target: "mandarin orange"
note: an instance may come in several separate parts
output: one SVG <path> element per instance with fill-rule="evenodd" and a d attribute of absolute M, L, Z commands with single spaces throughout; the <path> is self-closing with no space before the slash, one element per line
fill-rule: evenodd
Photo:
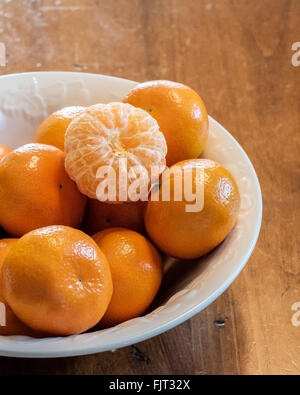
<path fill-rule="evenodd" d="M 108 327 L 139 316 L 150 306 L 160 287 L 162 279 L 162 260 L 158 252 L 151 242 L 137 232 L 122 228 L 111 228 L 98 233 L 92 237 L 96 242 L 107 258 L 109 263 L 112 275 L 114 289 L 112 299 L 109 305 L 108 309 L 100 323 L 101 326 Z"/>
<path fill-rule="evenodd" d="M 64 153 L 55 147 L 39 144 L 28 144 L 9 153 L 0 162 L 0 224 L 11 236 L 20 236 L 34 229 L 50 225 L 67 225 L 75 227 L 79 226 L 83 217 L 86 199 L 79 191 L 74 183 L 67 174 L 64 167 Z"/>
<path fill-rule="evenodd" d="M 0 144 L 0 160 L 7 154 L 13 150 L 11 148 L 4 145 Z"/>
<path fill-rule="evenodd" d="M 167 165 L 170 166 L 180 161 L 188 159 L 197 158 L 202 152 L 205 146 L 208 136 L 209 128 L 208 117 L 205 105 L 199 95 L 193 90 L 187 86 L 176 82 L 159 80 L 146 82 L 138 85 L 125 97 L 123 101 L 148 112 L 152 117 L 156 119 L 162 132 L 163 132 L 167 142 L 168 151 L 167 156 Z"/>
<path fill-rule="evenodd" d="M 104 203 L 90 198 L 88 201 L 83 224 L 83 228 L 88 234 L 92 235 L 102 230 L 113 227 L 118 227 L 127 228 L 142 233 L 144 232 L 144 213 L 147 203 L 142 201 L 134 202 L 127 202 L 117 205 Z"/>
<path fill-rule="evenodd" d="M 68 335 L 81 333 L 96 325 L 100 320 L 106 311 L 112 295 L 113 287 L 109 265 L 106 258 L 92 238 L 80 231 L 66 226 L 51 226 L 29 232 L 15 243 L 7 255 L 2 268 L 2 275 L 3 295 L 16 315 L 32 329 L 55 335 Z"/>
<path fill-rule="evenodd" d="M 171 256 L 184 259 L 190 259 L 199 257 L 209 252 L 225 239 L 236 223 L 240 205 L 240 197 L 238 187 L 231 173 L 221 165 L 211 160 L 201 159 L 196 159 L 180 162 L 167 170 L 162 179 L 161 187 L 153 193 L 146 209 L 145 216 L 146 231 L 152 240 L 162 251 Z M 194 202 L 185 199 L 187 190 L 182 194 L 183 199 L 176 201 L 174 191 L 187 188 L 188 183 L 184 184 L 185 179 L 190 180 L 191 191 L 197 193 L 196 186 L 202 195 L 200 200 L 203 205 L 199 204 L 199 211 L 193 213 L 186 208 Z M 170 201 L 163 200 L 163 190 L 167 181 L 167 188 L 170 192 Z M 183 178 L 175 177 L 174 168 L 182 170 Z M 196 174 L 197 169 L 203 173 Z"/>
<path fill-rule="evenodd" d="M 165 158 L 167 150 L 165 138 L 159 129 L 157 122 L 146 112 L 127 104 L 117 103 L 95 105 L 86 109 L 84 113 L 75 119 L 67 129 L 65 140 L 66 159 L 65 164 L 68 174 L 76 183 L 81 192 L 91 198 L 112 203 L 147 199 L 150 182 L 150 172 L 152 167 L 156 167 L 160 174 L 165 168 Z M 130 185 L 134 187 L 134 181 L 138 181 L 139 187 L 130 194 Z M 107 189 L 108 183 L 112 184 L 111 195 Z M 110 171 L 109 176 L 105 175 L 106 168 Z M 133 196 L 136 191 L 137 195 Z"/>
<path fill-rule="evenodd" d="M 35 336 L 34 330 L 33 331 L 17 318 L 9 306 L 4 299 L 3 295 L 1 279 L 2 279 L 2 266 L 5 259 L 12 246 L 17 242 L 17 239 L 2 239 L 0 242 L 0 310 L 3 314 L 0 315 L 0 319 L 1 323 L 0 328 L 0 336 Z"/>
<path fill-rule="evenodd" d="M 64 144 L 65 134 L 68 127 L 72 120 L 82 113 L 85 109 L 85 107 L 77 106 L 70 107 L 66 107 L 52 114 L 47 118 L 44 121 L 37 129 L 34 141 L 37 143 L 51 145 L 64 151 Z"/>

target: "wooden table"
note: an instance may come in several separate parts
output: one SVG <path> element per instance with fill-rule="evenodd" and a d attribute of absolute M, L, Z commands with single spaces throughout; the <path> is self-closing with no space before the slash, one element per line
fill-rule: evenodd
<path fill-rule="evenodd" d="M 21 360 L 0 358 L 0 373 L 115 374 L 295 374 L 300 373 L 300 320 L 296 310 L 300 308 L 299 215 L 299 190 L 300 68 L 292 65 L 292 44 L 300 40 L 300 0 L 64 0 L 8 1 L 0 2 L 0 39 L 7 47 L 7 66 L 0 68 L 1 74 L 43 70 L 66 70 L 109 74 L 134 80 L 167 79 L 183 82 L 197 90 L 206 102 L 209 113 L 227 128 L 243 146 L 252 160 L 261 183 L 264 201 L 263 225 L 257 246 L 247 266 L 231 287 L 214 303 L 191 320 L 168 332 L 138 345 L 138 350 L 132 347 L 96 355 L 56 360 Z M 224 320 L 224 326 L 215 325 L 217 320 Z"/>

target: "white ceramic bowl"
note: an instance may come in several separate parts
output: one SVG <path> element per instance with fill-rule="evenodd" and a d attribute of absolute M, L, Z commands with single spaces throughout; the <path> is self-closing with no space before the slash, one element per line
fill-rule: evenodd
<path fill-rule="evenodd" d="M 262 200 L 259 182 L 253 167 L 245 152 L 233 137 L 220 125 L 210 117 L 210 136 L 203 156 L 217 161 L 229 169 L 237 181 L 241 196 L 241 208 L 237 224 L 225 241 L 212 253 L 206 257 L 195 261 L 180 262 L 168 259 L 165 265 L 165 281 L 163 290 L 159 295 L 151 313 L 142 317 L 131 320 L 113 328 L 86 334 L 61 338 L 34 339 L 22 337 L 0 337 L 0 355 L 19 357 L 56 357 L 81 355 L 112 350 L 139 342 L 157 335 L 174 327 L 201 311 L 222 294 L 238 275 L 248 260 L 255 245 L 260 229 L 262 214 Z M 55 110 L 71 105 L 89 105 L 101 102 L 119 101 L 137 82 L 100 75 L 65 72 L 42 72 L 0 76 L 0 142 L 15 147 L 32 141 L 36 128 L 43 119 Z"/>

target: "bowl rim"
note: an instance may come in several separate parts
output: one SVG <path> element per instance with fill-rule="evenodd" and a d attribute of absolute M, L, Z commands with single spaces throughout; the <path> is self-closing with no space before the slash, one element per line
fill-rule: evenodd
<path fill-rule="evenodd" d="M 114 350 L 138 343 L 154 337 L 175 327 L 197 314 L 213 302 L 230 286 L 240 273 L 245 266 L 253 251 L 257 241 L 262 223 L 263 203 L 261 189 L 259 181 L 253 165 L 245 151 L 235 138 L 218 122 L 209 115 L 209 121 L 216 124 L 238 147 L 242 154 L 252 174 L 255 184 L 258 200 L 258 215 L 255 226 L 255 231 L 246 253 L 242 256 L 241 263 L 233 270 L 224 283 L 215 290 L 212 294 L 195 306 L 192 306 L 183 313 L 174 317 L 165 323 L 141 334 L 124 341 L 120 340 L 111 344 L 97 346 L 93 345 L 78 347 L 74 350 L 66 349 L 55 349 L 45 352 L 23 350 L 19 352 L 12 346 L 10 350 L 9 343 L 4 346 L 0 345 L 0 356 L 28 358 L 55 358 L 85 355 Z M 27 72 L 1 75 L 0 80 L 8 78 L 22 78 L 23 76 L 52 75 L 56 75 L 60 74 L 83 78 L 109 79 L 124 83 L 137 84 L 137 82 L 128 79 L 100 74 L 93 73 L 62 71 L 39 71 L 37 72 Z M 33 341 L 40 342 L 40 339 L 29 340 Z M 10 339 L 15 338 L 11 335 Z M 48 340 L 46 338 L 43 342 Z"/>

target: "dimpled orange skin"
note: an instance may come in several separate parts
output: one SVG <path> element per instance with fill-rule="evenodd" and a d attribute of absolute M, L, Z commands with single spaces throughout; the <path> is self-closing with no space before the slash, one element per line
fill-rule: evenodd
<path fill-rule="evenodd" d="M 147 203 L 142 201 L 134 202 L 126 202 L 117 205 L 104 203 L 90 198 L 88 201 L 83 224 L 83 228 L 86 233 L 92 235 L 102 230 L 112 227 L 123 227 L 142 233 L 144 232 L 144 213 Z"/>
<path fill-rule="evenodd" d="M 133 318 L 140 316 L 149 307 L 156 295 L 160 287 L 162 279 L 162 261 L 160 255 L 154 246 L 143 236 L 136 232 L 122 228 L 111 228 L 98 233 L 92 237 L 106 256 L 110 265 L 113 281 L 114 290 L 111 302 L 106 313 L 100 323 L 100 327 L 110 327 Z"/>
<path fill-rule="evenodd" d="M 204 148 L 208 137 L 209 127 L 207 111 L 203 102 L 199 95 L 192 89 L 182 84 L 169 81 L 158 80 L 143 83 L 136 86 L 123 100 L 124 102 L 143 109 L 149 113 L 157 122 L 166 139 L 168 148 L 167 157 L 167 165 L 170 166 L 185 159 L 196 158 L 201 154 Z"/>
<path fill-rule="evenodd" d="M 104 314 L 111 299 L 113 287 L 109 265 L 106 258 L 92 238 L 80 231 L 69 227 L 61 226 L 52 226 L 32 231 L 24 236 L 12 247 L 3 264 L 2 275 L 3 293 L 5 298 L 16 315 L 31 328 L 53 335 L 69 335 L 82 333 L 96 325 Z"/>
<path fill-rule="evenodd" d="M 3 262 L 11 248 L 17 241 L 19 239 L 2 239 L 0 242 L 0 303 L 5 304 L 5 326 L 0 326 L 0 336 L 35 336 L 34 332 L 18 319 L 13 312 L 4 299 L 2 290 L 1 275 Z"/>
<path fill-rule="evenodd" d="M 182 169 L 186 168 L 191 170 L 197 167 L 204 169 L 204 205 L 203 210 L 199 212 L 186 212 L 186 201 L 174 201 L 174 187 L 177 183 L 172 176 L 170 183 L 171 201 L 162 201 L 161 196 L 161 189 L 155 192 L 154 198 L 148 203 L 145 214 L 145 224 L 147 233 L 152 240 L 162 251 L 171 256 L 183 259 L 191 259 L 199 257 L 208 253 L 224 240 L 236 223 L 240 205 L 240 197 L 237 185 L 233 177 L 227 169 L 212 160 L 200 159 L 185 161 L 176 164 Z M 196 181 L 203 182 L 196 176 L 196 172 L 193 172 L 193 187 L 195 192 Z M 157 198 L 159 193 L 159 201 L 152 201 Z"/>
<path fill-rule="evenodd" d="M 47 118 L 44 121 L 37 129 L 34 141 L 37 143 L 51 145 L 64 151 L 64 144 L 65 134 L 68 127 L 74 118 L 83 113 L 86 107 L 77 106 L 73 106 L 64 108 L 52 114 Z"/>
<path fill-rule="evenodd" d="M 0 160 L 7 154 L 13 150 L 11 148 L 4 145 L 0 144 Z"/>
<path fill-rule="evenodd" d="M 75 183 L 70 179 L 65 170 L 64 163 L 64 152 L 52 146 L 36 144 L 28 144 L 13 151 L 0 161 L 0 225 L 11 235 L 15 237 L 21 236 L 34 229 L 50 225 L 67 225 L 78 228 L 82 220 L 85 208 L 86 198 L 79 191 Z"/>

